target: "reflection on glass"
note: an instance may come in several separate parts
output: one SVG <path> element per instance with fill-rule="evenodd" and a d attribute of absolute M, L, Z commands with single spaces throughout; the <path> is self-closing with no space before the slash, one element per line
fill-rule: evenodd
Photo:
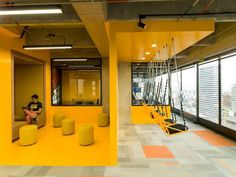
<path fill-rule="evenodd" d="M 196 115 L 196 66 L 186 69 L 183 69 L 182 72 L 182 85 L 183 103 L 183 109 L 184 111 L 189 113 L 193 115 Z"/>
<path fill-rule="evenodd" d="M 151 105 L 156 105 L 161 103 L 164 104 L 168 104 L 169 87 L 168 86 L 168 75 L 166 74 L 159 76 L 157 76 L 157 69 L 152 71 L 152 76 L 150 76 L 150 73 L 148 69 L 148 63 L 132 63 L 132 68 L 131 66 L 132 72 L 132 76 L 133 80 L 132 83 L 132 105 L 141 105 L 144 103 Z"/>
<path fill-rule="evenodd" d="M 161 84 L 161 90 L 159 98 L 159 102 L 164 104 L 168 104 L 169 91 L 168 80 L 168 74 L 165 74 L 161 76 L 160 77 L 162 83 Z"/>
<path fill-rule="evenodd" d="M 181 82 L 180 84 L 181 78 L 180 71 L 175 71 L 177 72 L 173 72 L 171 75 L 171 79 L 172 95 L 172 107 L 174 102 L 174 106 L 176 109 L 180 109 L 180 90 L 181 92 L 180 88 L 181 90 L 180 86 Z"/>
<path fill-rule="evenodd" d="M 80 106 L 81 105 L 101 105 L 101 59 L 97 58 L 84 59 L 82 60 L 75 58 L 67 59 L 53 58 L 52 61 L 52 74 L 51 83 L 52 91 L 51 95 L 52 105 L 63 106 L 76 105 Z"/>
<path fill-rule="evenodd" d="M 221 95 L 221 108 L 222 106 L 221 113 L 221 124 L 226 127 L 236 130 L 236 76 L 235 78 L 236 72 L 236 56 L 233 56 L 226 59 L 223 59 L 221 62 L 221 90 L 222 88 Z"/>
<path fill-rule="evenodd" d="M 218 104 L 219 96 L 218 89 L 219 84 L 218 77 L 218 61 L 214 61 L 209 63 L 203 64 L 199 66 L 199 115 L 200 117 L 208 120 L 218 124 L 219 116 L 218 112 L 219 108 L 219 102 Z"/>
<path fill-rule="evenodd" d="M 95 70 L 91 71 L 83 70 L 63 70 L 62 73 L 62 104 L 65 105 L 74 105 L 72 104 L 81 105 L 94 105 L 99 104 L 100 94 L 100 71 Z"/>
<path fill-rule="evenodd" d="M 145 95 L 145 93 L 148 93 L 144 90 L 149 89 L 147 85 L 145 84 L 147 81 L 147 79 L 142 78 L 138 77 L 134 77 L 136 78 L 133 78 L 133 82 L 132 97 L 132 101 L 133 105 L 142 105 L 143 102 L 147 103 L 148 101 L 148 95 Z"/>

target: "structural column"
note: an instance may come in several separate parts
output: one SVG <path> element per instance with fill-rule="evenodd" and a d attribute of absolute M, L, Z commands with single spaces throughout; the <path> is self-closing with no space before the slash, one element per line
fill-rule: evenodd
<path fill-rule="evenodd" d="M 110 33 L 109 40 L 109 88 L 110 94 L 109 92 L 110 102 L 110 128 L 110 156 L 111 154 L 110 160 L 113 165 L 117 164 L 117 130 L 118 110 L 118 101 L 117 97 L 118 93 L 118 61 L 117 56 L 116 39 L 116 35 L 112 28 L 111 24 L 109 24 L 109 29 Z"/>

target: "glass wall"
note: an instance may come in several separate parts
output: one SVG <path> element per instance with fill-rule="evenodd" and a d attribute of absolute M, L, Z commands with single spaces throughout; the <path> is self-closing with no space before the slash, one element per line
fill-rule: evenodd
<path fill-rule="evenodd" d="M 169 92 L 169 86 L 168 88 L 169 83 L 167 82 L 169 82 L 168 78 L 168 74 L 164 74 L 164 76 L 163 74 L 161 78 L 162 80 L 162 85 L 161 89 L 160 98 L 159 102 L 160 102 L 165 105 L 167 105 L 169 101 L 168 102 L 169 98 L 168 100 Z"/>
<path fill-rule="evenodd" d="M 53 59 L 52 62 L 52 105 L 75 105 L 73 106 L 80 105 L 101 105 L 101 59 Z"/>
<path fill-rule="evenodd" d="M 62 73 L 62 86 L 61 84 L 62 90 L 62 105 L 99 105 L 100 101 L 100 71 L 98 70 L 63 70 Z"/>
<path fill-rule="evenodd" d="M 212 62 L 201 64 L 199 66 L 199 117 L 218 124 L 219 120 L 219 111 L 218 113 L 219 107 L 219 77 L 218 73 L 219 69 L 218 65 L 219 61 L 217 60 Z"/>
<path fill-rule="evenodd" d="M 171 77 L 171 81 L 172 97 L 172 106 L 176 108 L 176 109 L 180 109 L 180 101 L 181 85 L 181 71 L 174 71 L 173 73 L 172 71 Z"/>
<path fill-rule="evenodd" d="M 236 130 L 236 68 L 236 56 L 228 56 L 230 57 L 221 60 L 221 125 Z"/>
<path fill-rule="evenodd" d="M 196 115 L 197 112 L 196 111 L 197 108 L 196 103 L 196 85 L 197 81 L 196 72 L 196 65 L 190 67 L 182 69 L 182 89 L 183 105 L 183 109 L 184 111 L 193 115 Z"/>
<path fill-rule="evenodd" d="M 147 103 L 150 95 L 149 93 L 150 93 L 151 86 L 148 82 L 147 75 L 147 63 L 132 63 L 131 67 L 132 77 L 132 105 L 143 105 L 143 103 Z"/>
<path fill-rule="evenodd" d="M 161 103 L 164 104 L 169 104 L 168 98 L 169 94 L 169 85 L 168 74 L 164 74 L 160 76 L 157 76 L 157 68 L 151 78 L 149 71 L 148 73 L 148 63 L 137 63 L 133 62 L 131 66 L 132 74 L 132 105 L 143 105 L 143 103 L 145 103 L 151 105 L 156 105 Z"/>

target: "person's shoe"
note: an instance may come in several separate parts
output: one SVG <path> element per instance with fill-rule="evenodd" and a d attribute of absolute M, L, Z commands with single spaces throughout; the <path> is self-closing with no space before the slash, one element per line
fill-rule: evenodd
<path fill-rule="evenodd" d="M 38 118 L 36 117 L 34 118 L 33 119 L 33 124 L 37 124 L 38 120 Z"/>

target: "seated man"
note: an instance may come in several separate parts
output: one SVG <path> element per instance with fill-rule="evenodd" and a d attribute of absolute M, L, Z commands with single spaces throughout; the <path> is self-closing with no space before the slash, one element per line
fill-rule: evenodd
<path fill-rule="evenodd" d="M 28 106 L 23 108 L 26 118 L 27 124 L 32 124 L 34 120 L 35 123 L 37 121 L 37 117 L 42 111 L 42 103 L 38 101 L 38 95 L 34 94 L 36 95 L 32 95 L 31 100 L 32 98 L 32 102 L 29 103 Z"/>

